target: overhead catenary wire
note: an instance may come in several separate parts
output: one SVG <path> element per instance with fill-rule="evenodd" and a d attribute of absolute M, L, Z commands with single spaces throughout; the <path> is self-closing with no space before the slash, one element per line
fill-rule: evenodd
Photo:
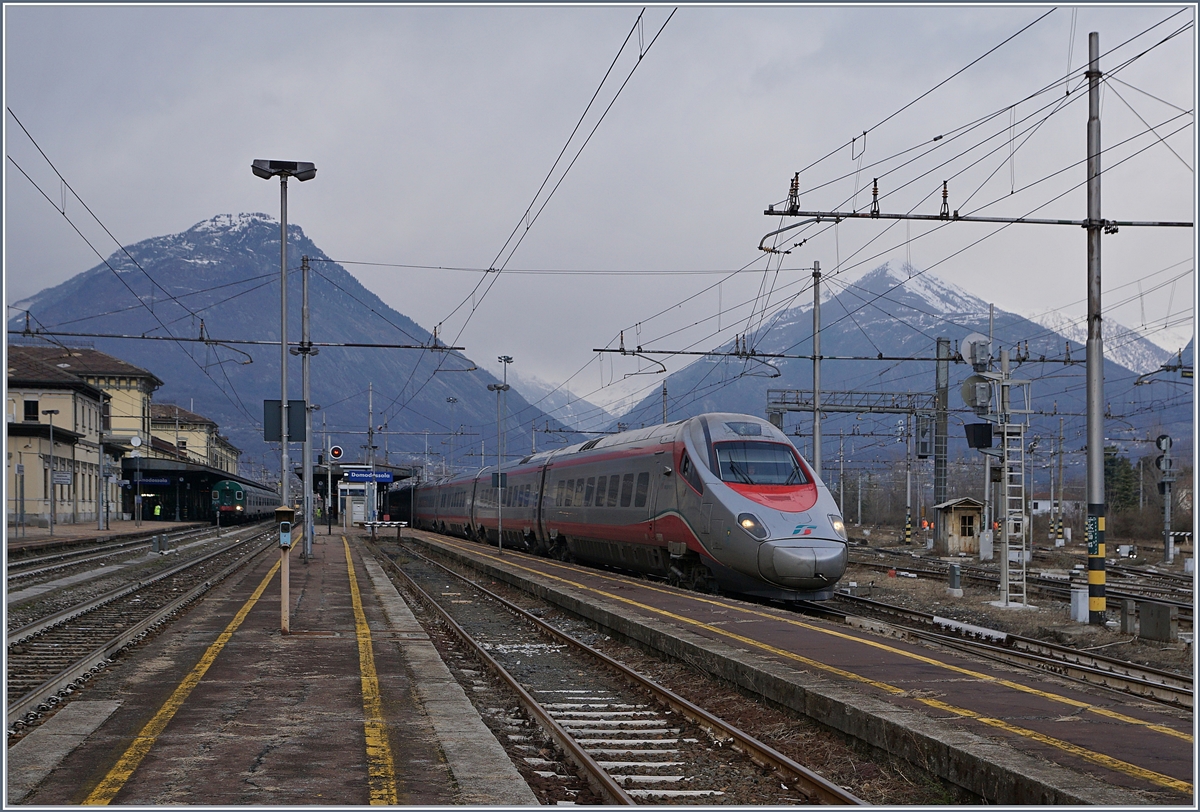
<path fill-rule="evenodd" d="M 233 398 L 192 355 L 184 350 L 182 344 L 176 340 L 176 345 L 193 364 L 209 379 L 234 407 L 240 410 L 253 425 L 259 425 L 259 422 L 246 407 L 236 389 L 231 386 Z M 60 210 L 64 219 L 121 283 L 135 299 L 141 300 L 129 284 L 97 249 L 65 212 Z M 11 156 L 7 158 L 34 186 L 52 206 L 56 205 Z M 142 302 L 144 307 L 167 334 L 166 338 L 174 338 L 170 331 L 151 307 Z"/>

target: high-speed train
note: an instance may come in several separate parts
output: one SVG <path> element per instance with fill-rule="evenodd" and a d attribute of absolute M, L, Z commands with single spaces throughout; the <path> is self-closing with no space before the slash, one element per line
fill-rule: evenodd
<path fill-rule="evenodd" d="M 503 467 L 507 487 L 493 486 L 494 466 L 472 474 L 390 491 L 390 515 L 409 518 L 416 527 L 497 544 L 501 524 L 503 546 L 560 558 L 657 575 L 677 585 L 705 591 L 722 591 L 788 601 L 830 598 L 848 563 L 844 523 L 834 498 L 782 432 L 764 419 L 740 414 L 710 413 L 663 425 L 628 431 L 533 455 Z"/>

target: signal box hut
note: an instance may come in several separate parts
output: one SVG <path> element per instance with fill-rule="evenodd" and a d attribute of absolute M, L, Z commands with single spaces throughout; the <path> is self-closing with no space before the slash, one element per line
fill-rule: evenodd
<path fill-rule="evenodd" d="M 983 502 L 969 497 L 963 497 L 947 501 L 935 506 L 936 516 L 936 530 L 934 542 L 934 551 L 937 556 L 954 556 L 960 553 L 977 555 L 979 551 L 979 539 L 982 528 Z"/>

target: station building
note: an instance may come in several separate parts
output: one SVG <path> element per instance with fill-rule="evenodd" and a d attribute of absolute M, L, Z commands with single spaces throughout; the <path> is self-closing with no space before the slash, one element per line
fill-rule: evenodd
<path fill-rule="evenodd" d="M 112 396 L 102 388 L 80 377 L 58 347 L 51 353 L 42 352 L 47 348 L 9 345 L 7 359 L 6 432 L 7 436 L 6 483 L 6 514 L 10 527 L 48 527 L 52 511 L 56 522 L 97 522 L 99 515 L 121 501 L 115 474 L 120 470 L 120 460 L 126 449 L 106 436 L 106 427 Z"/>
<path fill-rule="evenodd" d="M 100 522 L 99 516 L 185 521 L 211 520 L 211 486 L 224 478 L 250 483 L 238 474 L 239 449 L 220 433 L 216 422 L 177 405 L 152 403 L 153 393 L 164 384 L 155 374 L 93 348 L 8 345 L 8 515 L 10 525 L 47 526 L 53 501 L 56 522 Z M 54 451 L 49 448 L 50 418 L 54 420 Z M 51 495 L 51 469 L 59 472 Z"/>

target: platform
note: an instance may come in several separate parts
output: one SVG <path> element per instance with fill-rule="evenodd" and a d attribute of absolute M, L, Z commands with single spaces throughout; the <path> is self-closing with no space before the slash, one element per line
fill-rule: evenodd
<path fill-rule="evenodd" d="M 335 532 L 314 537 L 312 558 L 305 564 L 294 545 L 290 560 L 290 634 L 281 634 L 279 555 L 274 549 L 222 584 L 168 630 L 124 656 L 63 709 L 8 750 L 8 803 L 47 805 L 106 803 L 124 805 L 359 805 L 371 803 L 410 805 L 534 805 L 537 799 L 485 725 L 378 564 L 361 556 L 358 539 Z"/>
<path fill-rule="evenodd" d="M 993 804 L 1095 804 L 1121 807 L 1148 803 L 1191 804 L 1194 742 L 1192 714 L 1015 668 L 770 607 L 675 589 L 654 581 L 597 570 L 419 531 L 405 534 L 452 560 L 466 561 L 494 579 L 517 585 L 642 645 L 698 667 L 874 747 L 903 758 Z"/>

